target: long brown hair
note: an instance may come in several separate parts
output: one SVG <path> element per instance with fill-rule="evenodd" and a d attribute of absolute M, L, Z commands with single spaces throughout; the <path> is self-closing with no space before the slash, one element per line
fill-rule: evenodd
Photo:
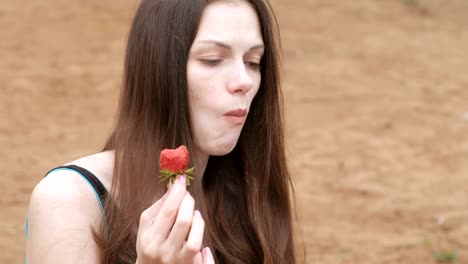
<path fill-rule="evenodd" d="M 124 80 L 115 127 L 103 150 L 115 150 L 114 174 L 111 191 L 105 204 L 105 217 L 108 225 L 94 232 L 96 241 L 102 249 L 103 263 L 136 263 L 136 237 L 140 214 L 165 192 L 164 184 L 158 183 L 159 153 L 164 148 L 174 148 L 184 143 L 192 151 L 194 147 L 188 99 L 187 69 L 188 53 L 196 35 L 203 8 L 212 1 L 208 0 L 143 0 L 138 8 L 129 34 L 125 60 Z M 210 156 L 203 178 L 199 175 L 190 188 L 190 192 L 195 198 L 206 223 L 204 243 L 212 249 L 217 263 L 288 263 L 295 263 L 292 217 L 292 204 L 293 190 L 285 156 L 283 129 L 282 99 L 279 74 L 279 38 L 277 24 L 269 3 L 263 0 L 247 0 L 257 12 L 265 46 L 265 52 L 260 64 L 262 79 L 259 90 L 251 105 L 250 112 L 236 146 L 232 152 L 224 156 Z M 190 153 L 196 161 L 195 153 Z"/>

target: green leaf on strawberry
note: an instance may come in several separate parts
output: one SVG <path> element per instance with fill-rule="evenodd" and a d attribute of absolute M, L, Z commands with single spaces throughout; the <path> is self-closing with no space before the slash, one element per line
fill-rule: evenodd
<path fill-rule="evenodd" d="M 186 185 L 190 187 L 190 180 L 194 180 L 194 171 L 195 167 L 187 169 L 186 168 L 189 162 L 190 155 L 187 149 L 183 144 L 176 149 L 165 149 L 161 151 L 160 156 L 160 182 L 168 180 L 167 186 L 169 182 L 174 183 L 175 179 L 180 175 L 186 175 Z"/>

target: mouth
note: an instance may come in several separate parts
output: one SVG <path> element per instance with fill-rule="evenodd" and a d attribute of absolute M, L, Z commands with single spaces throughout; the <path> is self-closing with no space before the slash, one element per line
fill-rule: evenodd
<path fill-rule="evenodd" d="M 237 125 L 242 124 L 244 123 L 247 115 L 247 110 L 245 109 L 235 109 L 224 114 L 224 118 L 228 121 L 232 123 Z"/>

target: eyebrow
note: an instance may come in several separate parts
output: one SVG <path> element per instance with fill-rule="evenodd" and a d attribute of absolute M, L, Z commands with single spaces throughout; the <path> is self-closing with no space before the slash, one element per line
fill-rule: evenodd
<path fill-rule="evenodd" d="M 194 43 L 196 44 L 200 43 L 201 44 L 214 44 L 214 45 L 225 49 L 230 50 L 233 48 L 227 44 L 214 40 L 201 40 Z M 248 50 L 260 49 L 264 49 L 265 47 L 265 45 L 263 44 L 258 44 L 253 46 Z"/>

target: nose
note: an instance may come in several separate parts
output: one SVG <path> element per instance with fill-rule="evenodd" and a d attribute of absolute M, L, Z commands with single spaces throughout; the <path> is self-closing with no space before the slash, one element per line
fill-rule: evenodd
<path fill-rule="evenodd" d="M 230 93 L 237 94 L 244 94 L 248 92 L 253 86 L 253 80 L 249 74 L 248 70 L 246 65 L 242 62 L 243 63 L 238 63 L 233 71 L 232 76 L 228 83 L 228 89 Z"/>

